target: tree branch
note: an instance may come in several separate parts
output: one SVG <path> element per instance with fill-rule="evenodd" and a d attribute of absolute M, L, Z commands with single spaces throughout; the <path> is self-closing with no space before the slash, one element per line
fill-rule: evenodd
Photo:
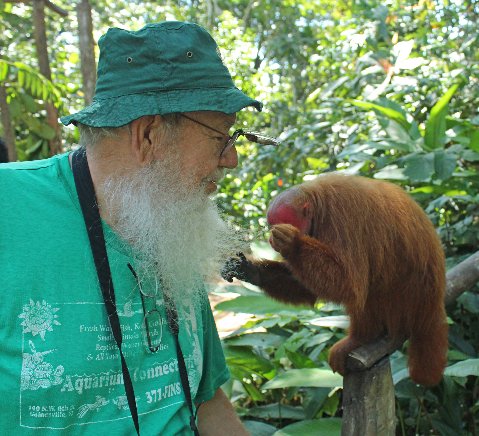
<path fill-rule="evenodd" d="M 64 17 L 68 16 L 68 11 L 65 10 L 49 1 L 50 0 L 44 0 L 44 3 L 46 7 Z M 7 3 L 31 3 L 31 0 L 3 0 Z"/>
<path fill-rule="evenodd" d="M 45 6 L 49 8 L 51 10 L 64 17 L 68 16 L 68 11 L 65 10 L 54 4 L 50 1 L 49 0 L 45 0 Z"/>
<path fill-rule="evenodd" d="M 479 251 L 478 251 L 448 271 L 446 276 L 447 280 L 446 294 L 445 301 L 446 305 L 450 304 L 455 301 L 460 294 L 469 289 L 479 280 Z"/>

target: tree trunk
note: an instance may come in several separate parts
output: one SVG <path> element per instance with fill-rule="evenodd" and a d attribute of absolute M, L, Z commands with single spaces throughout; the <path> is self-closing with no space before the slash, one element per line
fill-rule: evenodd
<path fill-rule="evenodd" d="M 9 108 L 7 102 L 7 95 L 5 87 L 2 85 L 0 85 L 0 105 L 1 121 L 3 126 L 4 136 L 4 140 L 7 146 L 8 156 L 8 160 L 11 162 L 16 161 L 18 158 L 16 150 L 15 141 L 15 134 L 10 114 Z"/>
<path fill-rule="evenodd" d="M 33 24 L 37 55 L 40 73 L 50 80 L 51 80 L 51 73 L 48 56 L 47 42 L 45 24 L 45 14 L 44 10 L 45 4 L 45 0 L 33 0 Z M 50 154 L 54 155 L 61 151 L 61 146 L 60 127 L 58 121 L 58 111 L 52 103 L 45 103 L 48 124 L 55 130 L 55 137 L 49 141 Z"/>
<path fill-rule="evenodd" d="M 91 7 L 89 0 L 80 0 L 77 5 L 76 9 L 78 25 L 80 57 L 81 63 L 81 69 L 83 84 L 84 100 L 86 105 L 90 104 L 94 96 L 96 80 L 95 44 L 93 36 L 93 29 Z"/>
<path fill-rule="evenodd" d="M 343 417 L 341 435 L 346 436 L 394 436 L 396 427 L 395 408 L 395 395 L 389 358 L 384 358 L 366 372 L 351 372 L 346 374 L 343 380 Z"/>

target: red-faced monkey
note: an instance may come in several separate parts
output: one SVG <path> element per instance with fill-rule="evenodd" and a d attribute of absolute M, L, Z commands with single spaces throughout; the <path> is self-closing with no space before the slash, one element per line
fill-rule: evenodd
<path fill-rule="evenodd" d="M 260 286 L 268 295 L 283 302 L 312 305 L 319 299 L 343 304 L 350 319 L 349 335 L 330 349 L 329 361 L 333 370 L 345 374 L 345 359 L 352 350 L 385 334 L 394 339 L 409 339 L 409 376 L 416 382 L 429 387 L 440 382 L 446 363 L 448 329 L 444 305 L 445 287 L 445 260 L 440 241 L 432 224 L 422 209 L 400 188 L 390 183 L 354 176 L 348 176 L 331 173 L 294 187 L 279 194 L 269 205 L 267 217 L 271 230 L 270 245 L 283 256 L 284 261 L 231 259 L 222 274 L 229 281 L 236 277 Z"/>

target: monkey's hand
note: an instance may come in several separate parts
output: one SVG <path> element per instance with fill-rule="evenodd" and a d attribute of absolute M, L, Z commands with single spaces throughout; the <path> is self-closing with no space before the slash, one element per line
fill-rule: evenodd
<path fill-rule="evenodd" d="M 292 251 L 296 238 L 300 236 L 300 231 L 295 227 L 289 224 L 278 224 L 273 226 L 271 230 L 270 243 L 273 249 L 281 254 L 284 258 L 288 258 Z"/>
<path fill-rule="evenodd" d="M 222 277 L 229 282 L 232 282 L 235 277 L 242 281 L 245 281 L 257 286 L 260 286 L 261 282 L 260 271 L 259 267 L 252 262 L 247 259 L 244 254 L 240 252 L 241 253 L 237 253 L 238 258 L 233 257 L 228 259 L 222 269 L 221 272 Z"/>

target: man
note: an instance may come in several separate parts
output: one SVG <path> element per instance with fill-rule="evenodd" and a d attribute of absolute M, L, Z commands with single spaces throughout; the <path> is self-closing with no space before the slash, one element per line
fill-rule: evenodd
<path fill-rule="evenodd" d="M 116 434 L 171 435 L 190 434 L 198 428 L 200 435 L 247 434 L 220 387 L 229 376 L 202 281 L 238 246 L 208 196 L 214 193 L 223 170 L 236 167 L 238 160 L 234 142 L 241 132 L 228 136 L 238 111 L 250 105 L 261 111 L 261 104 L 236 89 L 211 37 L 200 25 L 178 22 L 155 23 L 135 32 L 111 28 L 99 41 L 100 53 L 95 101 L 82 111 L 62 119 L 63 124 L 75 123 L 80 129 L 82 150 L 41 161 L 3 165 L 0 171 L 0 249 L 2 296 L 2 317 L 0 359 L 2 382 L 0 401 L 0 427 L 5 434 Z"/>

